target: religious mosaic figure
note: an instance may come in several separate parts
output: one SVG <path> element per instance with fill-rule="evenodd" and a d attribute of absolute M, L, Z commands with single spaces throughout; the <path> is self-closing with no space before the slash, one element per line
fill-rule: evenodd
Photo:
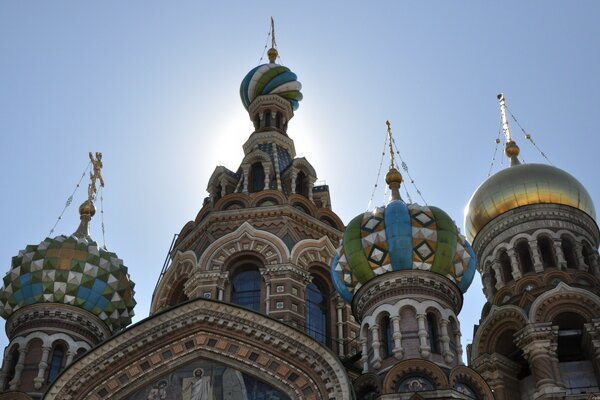
<path fill-rule="evenodd" d="M 212 381 L 210 375 L 205 375 L 203 368 L 196 368 L 193 372 L 193 378 L 189 378 L 184 380 L 184 388 L 183 390 L 184 394 L 189 394 L 189 400 L 214 400 Z"/>

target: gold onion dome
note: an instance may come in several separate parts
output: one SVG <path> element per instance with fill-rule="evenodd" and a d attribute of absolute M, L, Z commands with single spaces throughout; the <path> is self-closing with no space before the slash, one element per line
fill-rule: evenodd
<path fill-rule="evenodd" d="M 475 237 L 482 228 L 495 218 L 506 212 L 519 207 L 538 204 L 556 204 L 568 206 L 579 209 L 595 220 L 595 209 L 591 197 L 585 188 L 578 180 L 568 173 L 558 168 L 543 164 L 517 164 L 509 167 L 495 174 L 482 183 L 472 196 L 465 210 L 465 227 L 467 239 L 472 242 Z M 512 151 L 510 146 L 507 146 L 507 152 Z"/>

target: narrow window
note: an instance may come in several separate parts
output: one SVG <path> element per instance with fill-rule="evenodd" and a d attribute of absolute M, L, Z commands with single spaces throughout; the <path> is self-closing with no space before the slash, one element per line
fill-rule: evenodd
<path fill-rule="evenodd" d="M 53 382 L 61 371 L 64 355 L 65 354 L 64 349 L 61 345 L 57 345 L 54 349 L 51 359 L 49 369 L 47 381 L 49 383 Z"/>
<path fill-rule="evenodd" d="M 548 237 L 542 237 L 538 239 L 538 247 L 542 262 L 544 268 L 551 268 L 556 266 L 553 249 L 552 243 Z"/>
<path fill-rule="evenodd" d="M 250 192 L 256 192 L 260 191 L 264 189 L 265 174 L 264 169 L 261 163 L 254 163 L 251 168 L 251 179 L 250 181 L 251 185 Z"/>
<path fill-rule="evenodd" d="M 270 111 L 266 111 L 265 114 L 265 127 L 271 127 L 271 113 Z"/>
<path fill-rule="evenodd" d="M 255 131 L 260 129 L 260 118 L 259 114 L 256 114 L 254 120 Z"/>
<path fill-rule="evenodd" d="M 499 261 L 501 268 L 504 283 L 507 283 L 513 280 L 512 272 L 512 268 L 510 260 L 510 258 L 507 253 L 506 250 L 502 250 L 499 257 Z"/>
<path fill-rule="evenodd" d="M 306 327 L 308 335 L 309 335 L 319 342 L 325 344 L 327 336 L 327 300 L 325 294 L 316 283 L 310 283 L 307 287 Z"/>
<path fill-rule="evenodd" d="M 439 343 L 439 338 L 438 331 L 437 320 L 436 316 L 432 313 L 427 313 L 427 323 L 429 339 L 432 354 L 433 353 L 440 354 Z"/>
<path fill-rule="evenodd" d="M 529 246 L 526 241 L 519 241 L 516 246 L 516 250 L 523 274 L 529 273 L 534 271 Z"/>
<path fill-rule="evenodd" d="M 593 263 L 592 260 L 592 252 L 590 246 L 587 242 L 584 242 L 582 248 L 582 254 L 585 264 L 590 268 L 591 268 Z"/>
<path fill-rule="evenodd" d="M 248 308 L 255 311 L 260 311 L 261 278 L 259 271 L 255 270 L 244 270 L 235 274 L 232 280 L 231 299 L 232 303 Z"/>
<path fill-rule="evenodd" d="M 393 339 L 393 326 L 390 319 L 388 314 L 381 319 L 380 327 L 381 333 L 382 344 L 381 348 L 383 349 L 385 357 L 389 357 L 393 355 L 394 340 Z"/>
<path fill-rule="evenodd" d="M 300 171 L 297 176 L 296 178 L 295 187 L 295 192 L 302 195 L 306 197 L 308 197 L 308 189 L 307 180 L 306 176 L 303 171 Z"/>
<path fill-rule="evenodd" d="M 277 112 L 276 115 L 276 121 L 275 119 L 276 128 L 281 129 L 282 127 L 282 116 L 280 112 Z"/>

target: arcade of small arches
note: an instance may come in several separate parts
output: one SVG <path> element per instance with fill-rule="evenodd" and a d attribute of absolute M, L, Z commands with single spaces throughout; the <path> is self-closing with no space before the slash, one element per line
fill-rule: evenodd
<path fill-rule="evenodd" d="M 486 257 L 483 265 L 482 276 L 488 301 L 494 298 L 502 300 L 507 296 L 496 296 L 503 288 L 508 287 L 514 288 L 516 282 L 534 274 L 555 270 L 567 271 L 572 274 L 580 271 L 590 273 L 586 278 L 580 278 L 592 285 L 591 279 L 600 278 L 600 266 L 598 254 L 585 237 L 575 237 L 569 232 L 563 230 L 555 232 L 546 229 L 542 229 L 530 234 L 518 234 L 510 242 L 497 245 L 490 256 Z M 538 283 L 532 283 L 533 287 L 525 285 L 524 289 L 531 291 Z"/>
<path fill-rule="evenodd" d="M 5 390 L 20 390 L 22 382 L 33 382 L 33 389 L 40 389 L 43 384 L 53 382 L 61 371 L 69 365 L 78 356 L 90 350 L 91 346 L 86 341 L 76 341 L 70 336 L 63 333 L 49 333 L 38 331 L 17 338 L 8 346 L 4 353 L 3 368 L 0 372 L 0 389 Z"/>
<path fill-rule="evenodd" d="M 384 304 L 379 306 L 367 317 L 362 320 L 360 335 L 362 354 L 363 373 L 388 367 L 395 364 L 399 360 L 414 358 L 424 358 L 451 367 L 458 364 L 462 364 L 462 352 L 460 327 L 454 311 L 442 308 L 438 302 L 427 300 L 403 299 L 394 304 Z"/>

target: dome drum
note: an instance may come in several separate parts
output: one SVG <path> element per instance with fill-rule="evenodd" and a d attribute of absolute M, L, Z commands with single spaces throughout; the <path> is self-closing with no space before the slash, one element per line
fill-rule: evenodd
<path fill-rule="evenodd" d="M 386 303 L 391 299 L 404 298 L 427 300 L 433 300 L 441 306 L 453 310 L 454 314 L 458 314 L 462 308 L 463 302 L 463 295 L 457 285 L 449 279 L 437 273 L 419 270 L 405 270 L 392 272 L 378 276 L 360 287 L 353 298 L 352 305 L 353 312 L 359 322 L 368 315 L 381 304 Z"/>

